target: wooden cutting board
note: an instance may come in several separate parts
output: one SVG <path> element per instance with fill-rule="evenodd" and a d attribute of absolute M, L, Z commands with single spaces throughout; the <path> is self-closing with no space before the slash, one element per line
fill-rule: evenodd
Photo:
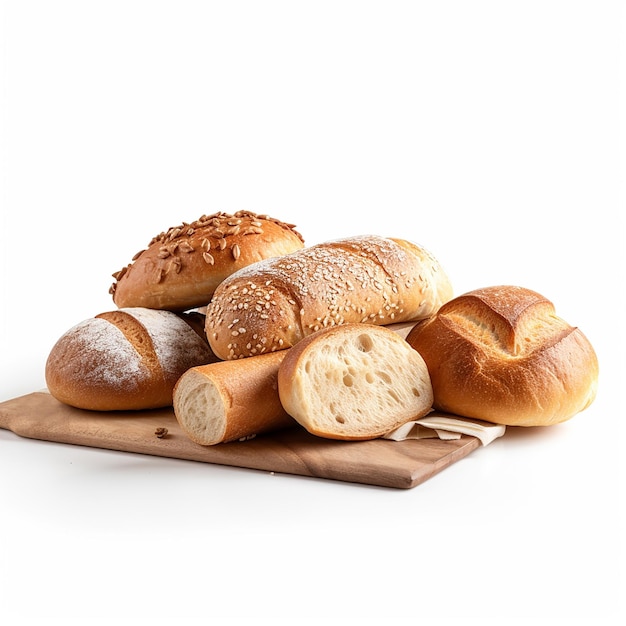
<path fill-rule="evenodd" d="M 481 442 L 475 437 L 465 436 L 455 440 L 422 439 L 397 442 L 380 439 L 360 442 L 341 442 L 315 437 L 299 427 L 289 428 L 242 442 L 202 446 L 191 441 L 181 429 L 171 408 L 132 412 L 97 412 L 81 410 L 64 405 L 45 392 L 37 392 L 0 403 L 0 428 L 8 429 L 21 436 L 41 440 L 218 464 L 271 472 L 329 479 L 379 486 L 408 489 L 417 486 L 479 447 Z M 168 434 L 160 439 L 154 432 L 159 428 L 167 428 Z"/>

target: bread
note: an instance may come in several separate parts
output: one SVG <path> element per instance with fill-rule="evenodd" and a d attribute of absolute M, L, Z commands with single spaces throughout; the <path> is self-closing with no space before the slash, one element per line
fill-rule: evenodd
<path fill-rule="evenodd" d="M 217 285 L 230 274 L 243 267 L 266 258 L 282 255 L 304 247 L 303 237 L 291 225 L 265 215 L 260 215 L 247 211 L 241 211 L 231 214 L 220 212 L 171 228 L 153 238 L 146 249 L 136 254 L 131 263 L 120 271 L 113 274 L 115 280 L 110 289 L 114 302 L 119 308 L 138 307 L 183 311 L 204 306 L 209 302 Z"/>
<path fill-rule="evenodd" d="M 63 334 L 53 347 L 46 362 L 45 375 L 48 390 L 59 401 L 79 408 L 100 411 L 152 409 L 171 405 L 174 385 L 180 376 L 190 367 L 216 360 L 204 335 L 204 317 L 197 313 L 179 314 L 142 308 L 127 308 L 103 313 L 79 323 Z"/>
<path fill-rule="evenodd" d="M 563 422 L 589 406 L 595 398 L 598 378 L 598 361 L 592 345 L 583 333 L 557 316 L 552 302 L 534 291 L 517 286 L 504 285 L 478 289 L 457 297 L 445 304 L 434 316 L 417 324 L 405 339 L 424 358 L 429 370 L 434 392 L 434 407 L 438 410 L 509 426 L 542 426 Z"/>
<path fill-rule="evenodd" d="M 363 440 L 377 438 L 411 420 L 421 418 L 432 410 L 433 392 L 427 367 L 419 353 L 411 348 L 403 338 L 386 327 L 356 323 L 337 326 L 321 330 L 303 339 L 288 351 L 279 368 L 278 377 L 278 390 L 282 405 L 291 416 L 310 433 L 327 438 L 345 440 Z"/>
<path fill-rule="evenodd" d="M 280 402 L 277 387 L 278 367 L 287 351 L 270 353 L 237 361 L 223 361 L 192 368 L 182 375 L 174 389 L 173 402 L 175 415 L 182 429 L 191 440 L 202 445 L 211 445 L 246 438 L 269 431 L 296 425 L 293 419 L 287 415 Z"/>
<path fill-rule="evenodd" d="M 242 358 L 291 347 L 303 338 L 324 327 L 354 322 L 382 325 L 421 319 L 430 315 L 452 296 L 452 288 L 447 276 L 436 259 L 424 249 L 408 241 L 374 236 L 357 236 L 323 243 L 301 249 L 284 256 L 255 263 L 231 275 L 218 286 L 206 311 L 206 334 L 213 351 L 222 360 Z"/>

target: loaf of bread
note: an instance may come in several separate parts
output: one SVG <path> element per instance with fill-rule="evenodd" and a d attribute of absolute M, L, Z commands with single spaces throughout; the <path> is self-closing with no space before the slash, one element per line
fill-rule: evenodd
<path fill-rule="evenodd" d="M 223 212 L 203 216 L 195 221 L 170 228 L 152 239 L 147 248 L 136 254 L 131 263 L 113 275 L 115 280 L 110 289 L 114 302 L 119 308 L 138 307 L 183 311 L 204 306 L 209 302 L 217 285 L 225 278 L 242 267 L 269 257 L 280 256 L 304 247 L 303 238 L 294 226 L 265 215 L 260 215 L 247 211 L 240 211 L 231 215 Z"/>
<path fill-rule="evenodd" d="M 327 438 L 345 440 L 363 440 L 377 438 L 410 421 L 424 416 L 432 410 L 433 392 L 428 370 L 422 358 L 400 335 L 385 327 L 355 323 L 350 323 L 321 330 L 303 339 L 290 349 L 280 365 L 278 375 L 278 388 L 280 400 L 287 413 L 312 434 Z"/>
<path fill-rule="evenodd" d="M 77 324 L 62 335 L 53 347 L 46 362 L 45 375 L 48 390 L 59 401 L 78 408 L 102 411 L 151 409 L 172 405 L 174 386 L 179 377 L 191 367 L 217 360 L 210 349 L 204 333 L 204 316 L 197 313 L 177 313 L 141 308 L 126 308 L 100 314 Z"/>
<path fill-rule="evenodd" d="M 592 345 L 583 333 L 557 316 L 552 302 L 534 291 L 520 287 L 504 285 L 478 289 L 457 297 L 447 303 L 433 316 L 416 324 L 405 340 L 424 358 L 429 370 L 434 392 L 434 408 L 443 411 L 509 426 L 542 426 L 563 422 L 588 407 L 595 399 L 598 376 L 598 360 Z"/>
<path fill-rule="evenodd" d="M 206 311 L 206 333 L 214 353 L 222 360 L 236 359 L 289 348 L 305 337 L 322 328 L 354 322 L 381 325 L 418 320 L 429 316 L 453 296 L 450 281 L 438 262 L 428 251 L 406 240 L 385 238 L 377 236 L 357 236 L 310 246 L 280 257 L 261 261 L 240 270 L 227 278 L 218 286 Z"/>
<path fill-rule="evenodd" d="M 222 361 L 192 368 L 183 374 L 174 388 L 173 401 L 175 415 L 182 429 L 191 440 L 202 445 L 210 445 L 248 438 L 269 431 L 297 425 L 285 411 L 280 402 L 277 386 L 278 368 L 287 351 L 279 351 L 236 361 Z"/>

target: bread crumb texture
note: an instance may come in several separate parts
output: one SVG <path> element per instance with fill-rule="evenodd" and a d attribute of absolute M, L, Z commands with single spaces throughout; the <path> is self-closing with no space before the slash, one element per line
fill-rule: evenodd
<path fill-rule="evenodd" d="M 344 439 L 369 439 L 378 437 L 408 421 L 422 416 L 430 411 L 433 399 L 432 387 L 426 366 L 420 355 L 391 330 L 381 327 L 370 327 L 360 324 L 349 324 L 341 327 L 319 331 L 290 350 L 279 369 L 279 393 L 286 410 L 311 433 L 329 438 Z"/>
<path fill-rule="evenodd" d="M 180 379 L 175 388 L 173 400 L 175 415 L 181 426 L 188 436 L 194 441 L 203 445 L 207 445 L 222 442 L 227 425 L 226 415 L 230 400 L 213 380 L 204 376 L 194 369 L 189 369 Z"/>

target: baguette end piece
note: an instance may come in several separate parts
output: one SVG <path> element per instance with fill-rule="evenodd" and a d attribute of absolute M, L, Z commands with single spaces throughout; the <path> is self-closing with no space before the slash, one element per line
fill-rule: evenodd
<path fill-rule="evenodd" d="M 193 441 L 202 445 L 210 445 L 248 439 L 263 433 L 291 426 L 296 424 L 281 405 L 277 388 L 277 377 L 279 365 L 287 351 L 281 351 L 233 361 L 220 361 L 192 368 L 182 375 L 175 386 L 173 403 L 175 416 L 181 427 Z"/>
<path fill-rule="evenodd" d="M 181 426 L 191 440 L 201 445 L 213 445 L 224 440 L 226 428 L 226 415 L 224 397 L 215 382 L 192 368 L 180 378 L 175 387 L 173 403 L 175 415 Z"/>

